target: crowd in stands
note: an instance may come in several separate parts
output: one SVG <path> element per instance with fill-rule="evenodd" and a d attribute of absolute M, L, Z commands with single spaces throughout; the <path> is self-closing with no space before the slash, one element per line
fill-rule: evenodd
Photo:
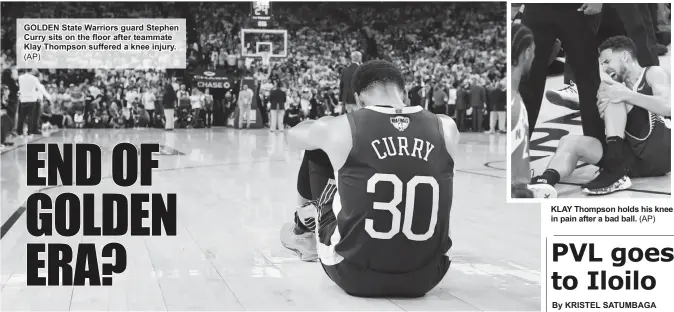
<path fill-rule="evenodd" d="M 267 40 L 274 41 L 273 52 L 278 53 L 285 48 L 288 57 L 272 59 L 269 65 L 262 64 L 261 59 L 247 60 L 241 56 L 242 50 L 251 48 L 241 44 L 241 28 L 252 28 L 250 3 L 197 2 L 189 3 L 157 2 L 148 3 L 84 2 L 22 2 L 18 3 L 2 3 L 2 70 L 9 69 L 16 64 L 15 38 L 17 18 L 186 18 L 188 46 L 188 69 L 184 71 L 170 71 L 176 91 L 183 82 L 185 92 L 203 94 L 205 90 L 194 91 L 187 77 L 190 70 L 199 67 L 224 69 L 238 77 L 255 76 L 262 86 L 258 100 L 264 104 L 269 86 L 280 80 L 286 87 L 290 101 L 304 118 L 336 113 L 340 71 L 351 62 L 349 55 L 351 51 L 362 51 L 364 60 L 385 59 L 397 65 L 406 76 L 410 103 L 445 112 L 459 119 L 477 117 L 470 107 L 479 108 L 481 116 L 497 109 L 482 110 L 488 105 L 488 90 L 500 89 L 497 85 L 506 75 L 506 3 L 383 3 L 272 3 L 270 28 L 288 30 L 287 47 L 280 36 L 268 36 Z M 160 100 L 164 71 L 135 69 L 119 70 L 41 70 L 40 77 L 53 97 L 44 110 L 46 114 L 62 113 L 73 120 L 57 126 L 109 127 L 161 126 L 162 109 Z M 238 84 L 229 94 L 215 98 L 215 108 L 225 119 L 233 113 L 238 93 Z M 465 127 L 482 131 L 481 126 Z M 196 117 L 204 117 L 202 112 L 197 112 Z M 471 125 L 461 120 L 459 124 Z"/>

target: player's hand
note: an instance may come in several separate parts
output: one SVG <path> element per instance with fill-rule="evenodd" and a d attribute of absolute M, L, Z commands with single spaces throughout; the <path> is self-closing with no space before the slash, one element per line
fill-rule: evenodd
<path fill-rule="evenodd" d="M 600 79 L 603 82 L 611 83 L 616 81 L 612 78 L 612 77 L 605 72 L 601 70 L 600 71 Z"/>
<path fill-rule="evenodd" d="M 613 81 L 602 81 L 597 94 L 597 98 L 599 99 L 608 101 L 611 104 L 616 104 L 624 102 L 627 95 L 631 90 L 621 83 Z"/>
<path fill-rule="evenodd" d="M 604 112 L 608 104 L 608 101 L 601 99 L 599 99 L 597 103 L 598 110 L 601 118 L 604 119 Z"/>
<path fill-rule="evenodd" d="M 600 3 L 585 3 L 578 8 L 577 11 L 581 12 L 581 11 L 586 15 L 595 15 L 601 13 L 602 9 L 602 4 Z"/>

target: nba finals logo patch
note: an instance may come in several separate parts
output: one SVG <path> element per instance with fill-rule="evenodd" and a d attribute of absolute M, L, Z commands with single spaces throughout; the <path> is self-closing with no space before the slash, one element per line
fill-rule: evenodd
<path fill-rule="evenodd" d="M 401 116 L 397 116 L 395 117 L 391 117 L 390 120 L 391 124 L 397 129 L 402 132 L 408 128 L 410 121 L 409 117 Z"/>

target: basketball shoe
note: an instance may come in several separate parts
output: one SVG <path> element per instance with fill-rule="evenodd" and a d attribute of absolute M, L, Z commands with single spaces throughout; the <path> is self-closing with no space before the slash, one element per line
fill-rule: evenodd
<path fill-rule="evenodd" d="M 318 214 L 315 201 L 310 201 L 297 208 L 295 218 L 295 222 L 284 224 L 281 231 L 281 242 L 284 247 L 297 253 L 302 261 L 314 261 L 318 260 L 317 242 L 315 233 Z"/>
<path fill-rule="evenodd" d="M 571 84 L 561 89 L 557 90 L 547 90 L 545 94 L 547 100 L 551 103 L 555 105 L 562 106 L 568 108 L 572 110 L 580 110 L 579 101 L 579 97 L 576 84 L 571 81 Z"/>
<path fill-rule="evenodd" d="M 612 136 L 607 138 L 607 143 L 604 152 L 604 157 L 601 161 L 599 173 L 593 180 L 585 184 L 581 188 L 582 192 L 591 195 L 604 195 L 628 189 L 632 186 L 629 176 L 629 170 L 634 161 L 634 156 L 625 140 L 619 137 Z"/>
<path fill-rule="evenodd" d="M 559 182 L 560 178 L 559 174 L 556 170 L 547 168 L 541 175 L 534 176 L 534 169 L 531 170 L 532 174 L 532 178 L 530 183 L 528 186 L 529 190 L 531 190 L 534 195 L 534 198 L 557 198 L 558 196 L 557 190 L 555 189 L 555 185 Z"/>
<path fill-rule="evenodd" d="M 532 183 L 526 187 L 533 193 L 533 198 L 542 198 L 544 199 L 557 198 L 558 194 L 556 189 L 545 181 L 541 180 L 539 176 L 532 179 Z"/>
<path fill-rule="evenodd" d="M 581 187 L 582 192 L 591 195 L 605 195 L 620 191 L 629 189 L 632 185 L 630 178 L 622 172 L 604 169 L 601 169 L 599 175 L 592 181 L 586 184 Z"/>

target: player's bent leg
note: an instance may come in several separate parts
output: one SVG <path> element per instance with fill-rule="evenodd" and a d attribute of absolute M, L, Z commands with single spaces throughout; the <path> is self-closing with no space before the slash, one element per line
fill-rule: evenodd
<path fill-rule="evenodd" d="M 321 196 L 317 199 L 309 202 L 299 207 L 296 213 L 296 223 L 299 222 L 306 228 L 312 229 L 311 231 L 298 234 L 294 231 L 296 225 L 292 224 L 285 224 L 281 233 L 281 241 L 284 247 L 294 251 L 305 261 L 314 261 L 318 259 L 317 237 L 320 237 L 320 231 L 324 231 L 328 228 L 331 221 L 330 214 L 334 215 L 331 210 L 332 202 L 336 193 L 336 184 L 334 180 L 329 180 L 325 186 Z M 317 227 L 316 220 L 322 221 L 327 225 L 323 225 L 323 229 L 319 226 Z M 320 214 L 321 210 L 326 210 L 330 213 Z M 317 233 L 313 232 L 318 229 Z"/>
<path fill-rule="evenodd" d="M 314 261 L 317 257 L 314 246 L 313 251 L 311 246 L 315 245 L 314 232 L 302 223 L 297 211 L 295 211 L 293 222 L 284 224 L 281 230 L 281 241 L 283 246 L 296 252 L 302 260 L 310 261 Z M 311 203 L 312 194 L 311 190 L 309 172 L 309 161 L 305 154 L 302 162 L 298 171 L 297 185 L 298 197 L 298 205 L 301 207 L 307 204 Z"/>
<path fill-rule="evenodd" d="M 309 201 L 313 198 L 312 193 L 310 181 L 310 173 L 309 160 L 305 151 L 300 167 L 298 171 L 297 184 L 297 189 L 299 197 L 300 204 L 303 204 Z"/>
<path fill-rule="evenodd" d="M 296 252 L 303 261 L 314 261 L 318 258 L 318 254 L 315 233 L 317 225 L 319 210 L 331 205 L 337 190 L 335 180 L 330 178 L 331 170 L 311 161 L 306 152 L 298 176 L 298 192 L 303 199 L 312 198 L 312 200 L 305 202 L 298 207 L 295 213 L 295 223 L 284 225 L 281 232 L 281 243 L 287 248 Z"/>
<path fill-rule="evenodd" d="M 598 164 L 602 157 L 603 153 L 603 149 L 600 141 L 593 137 L 576 135 L 568 135 L 561 138 L 556 151 L 552 157 L 545 171 L 540 175 L 533 178 L 528 188 L 534 193 L 534 198 L 557 198 L 557 192 L 554 187 L 561 179 L 571 175 L 579 161 L 592 164 Z"/>
<path fill-rule="evenodd" d="M 631 186 L 631 181 L 628 175 L 635 161 L 635 157 L 628 143 L 625 139 L 625 132 L 628 110 L 628 106 L 623 103 L 616 104 L 608 104 L 604 110 L 604 119 L 606 134 L 606 143 L 602 159 L 599 161 L 601 170 L 598 176 L 581 187 L 582 192 L 592 195 L 603 195 L 627 189 Z"/>
<path fill-rule="evenodd" d="M 312 192 L 311 184 L 310 169 L 309 159 L 305 151 L 302 162 L 298 171 L 297 185 L 298 197 L 298 206 L 302 207 L 310 202 L 314 198 Z M 295 212 L 294 221 L 295 225 L 294 232 L 297 236 L 308 232 L 314 232 L 305 226 L 301 221 L 299 217 L 297 212 Z"/>

